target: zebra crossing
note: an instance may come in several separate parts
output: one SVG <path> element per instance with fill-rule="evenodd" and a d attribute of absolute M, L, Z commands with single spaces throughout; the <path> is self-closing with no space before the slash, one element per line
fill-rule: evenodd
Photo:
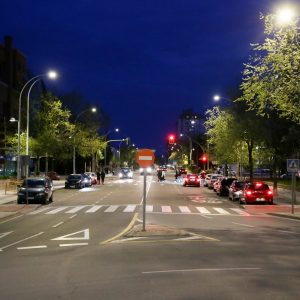
<path fill-rule="evenodd" d="M 131 204 L 124 205 L 80 205 L 76 206 L 44 207 L 40 209 L 28 213 L 28 215 L 39 215 L 37 214 L 53 215 L 61 213 L 66 214 L 74 214 L 79 212 L 86 214 L 90 214 L 98 212 L 107 213 L 123 212 L 124 213 L 132 213 L 141 211 L 143 205 Z M 169 214 L 188 214 L 209 215 L 213 216 L 220 215 L 230 215 L 249 216 L 250 214 L 243 210 L 238 208 L 227 208 L 215 207 L 193 206 L 179 206 L 157 205 L 146 205 L 146 213 Z"/>

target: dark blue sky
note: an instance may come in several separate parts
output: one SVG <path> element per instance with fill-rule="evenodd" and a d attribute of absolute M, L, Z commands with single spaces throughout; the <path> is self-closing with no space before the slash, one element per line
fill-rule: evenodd
<path fill-rule="evenodd" d="M 257 0 L 168 0 L 75 0 L 25 0 L 1 0 L 0 38 L 9 35 L 13 36 L 15 46 L 26 55 L 29 68 L 37 75 L 52 68 L 60 72 L 60 78 L 55 84 L 56 93 L 75 91 L 82 93 L 90 102 L 99 103 L 111 118 L 113 127 L 117 126 L 140 147 L 156 148 L 162 150 L 168 133 L 175 130 L 176 119 L 183 109 L 193 108 L 195 112 L 202 112 L 213 105 L 212 96 L 217 92 L 226 97 L 229 90 L 236 88 L 240 82 L 243 65 L 250 53 L 250 44 L 263 40 L 263 25 L 259 18 L 259 12 L 267 13 L 272 12 L 281 1 Z"/>

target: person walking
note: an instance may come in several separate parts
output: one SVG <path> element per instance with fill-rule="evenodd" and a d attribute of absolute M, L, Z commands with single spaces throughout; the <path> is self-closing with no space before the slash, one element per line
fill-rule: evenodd
<path fill-rule="evenodd" d="M 100 172 L 98 171 L 96 172 L 97 178 L 97 184 L 100 184 Z"/>
<path fill-rule="evenodd" d="M 102 170 L 100 174 L 101 179 L 101 183 L 104 184 L 105 177 L 105 173 L 103 169 Z"/>

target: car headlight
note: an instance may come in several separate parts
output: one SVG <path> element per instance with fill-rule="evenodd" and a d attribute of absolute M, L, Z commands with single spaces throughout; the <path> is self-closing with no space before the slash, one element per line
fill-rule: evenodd
<path fill-rule="evenodd" d="M 85 183 L 89 181 L 89 179 L 88 178 L 84 178 L 84 180 L 83 180 Z"/>
<path fill-rule="evenodd" d="M 119 177 L 122 178 L 123 176 L 123 174 L 121 173 L 119 173 Z"/>
<path fill-rule="evenodd" d="M 132 177 L 133 175 L 132 171 L 131 173 L 130 171 L 128 174 L 129 177 Z"/>
<path fill-rule="evenodd" d="M 142 168 L 140 168 L 139 171 L 141 173 L 145 170 Z"/>
<path fill-rule="evenodd" d="M 152 168 L 151 167 L 147 167 L 146 171 L 149 173 L 153 172 L 152 171 Z"/>

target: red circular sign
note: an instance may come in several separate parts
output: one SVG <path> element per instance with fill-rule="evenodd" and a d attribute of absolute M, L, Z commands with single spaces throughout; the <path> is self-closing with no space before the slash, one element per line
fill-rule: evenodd
<path fill-rule="evenodd" d="M 153 150 L 149 149 L 141 149 L 137 151 L 136 156 L 136 161 L 142 168 L 146 168 L 153 165 L 155 158 Z"/>

